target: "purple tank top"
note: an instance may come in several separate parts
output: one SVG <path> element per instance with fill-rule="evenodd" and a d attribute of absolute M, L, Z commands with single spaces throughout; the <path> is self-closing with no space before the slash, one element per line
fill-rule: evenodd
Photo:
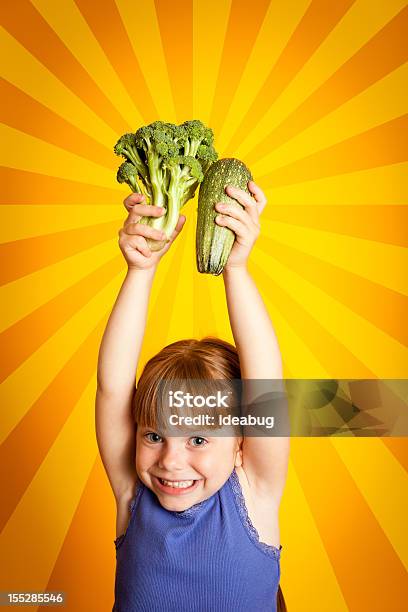
<path fill-rule="evenodd" d="M 276 612 L 276 599 L 280 576 L 280 548 L 268 545 L 259 541 L 258 533 L 249 519 L 238 477 L 234 470 L 222 488 L 211 497 L 182 512 L 174 512 L 164 509 L 153 492 L 142 484 L 138 485 L 136 494 L 130 505 L 130 519 L 126 533 L 115 539 L 116 553 L 115 604 L 112 612 L 232 612 L 246 612 L 253 610 L 260 612 Z"/>

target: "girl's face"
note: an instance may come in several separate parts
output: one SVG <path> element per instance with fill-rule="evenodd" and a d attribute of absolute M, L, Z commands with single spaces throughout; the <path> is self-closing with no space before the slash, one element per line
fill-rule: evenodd
<path fill-rule="evenodd" d="M 202 437 L 198 434 L 184 437 L 162 437 L 153 430 L 145 427 L 138 427 L 136 443 L 136 469 L 138 476 L 145 486 L 152 490 L 158 498 L 161 505 L 169 511 L 182 511 L 210 497 L 221 488 L 229 477 L 235 466 L 241 465 L 240 438 L 234 437 L 207 437 L 203 432 Z"/>

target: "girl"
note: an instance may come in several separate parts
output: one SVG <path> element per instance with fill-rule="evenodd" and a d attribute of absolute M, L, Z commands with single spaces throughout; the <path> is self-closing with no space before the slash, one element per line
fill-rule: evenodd
<path fill-rule="evenodd" d="M 260 230 L 259 217 L 267 201 L 261 190 L 251 181 L 248 186 L 253 197 L 241 190 L 228 186 L 225 192 L 245 207 L 239 209 L 218 202 L 216 223 L 234 230 L 236 239 L 223 274 L 229 317 L 236 347 L 215 338 L 177 342 L 165 348 L 147 363 L 135 391 L 135 377 L 145 326 L 150 290 L 158 263 L 182 229 L 185 219 L 182 215 L 171 239 L 160 252 L 151 252 L 145 238 L 163 239 L 161 232 L 138 223 L 142 216 L 160 216 L 165 210 L 143 204 L 142 195 L 132 194 L 124 202 L 129 214 L 119 234 L 119 245 L 128 265 L 128 271 L 106 327 L 99 353 L 96 404 L 96 427 L 99 450 L 117 503 L 115 612 L 195 611 L 199 612 L 272 611 L 285 609 L 279 585 L 280 571 L 280 549 L 278 511 L 286 477 L 289 445 L 287 437 L 219 437 L 204 430 L 188 435 L 169 436 L 159 428 L 157 419 L 158 381 L 162 379 L 282 379 L 281 358 L 274 330 L 260 295 L 247 269 L 247 259 Z"/>

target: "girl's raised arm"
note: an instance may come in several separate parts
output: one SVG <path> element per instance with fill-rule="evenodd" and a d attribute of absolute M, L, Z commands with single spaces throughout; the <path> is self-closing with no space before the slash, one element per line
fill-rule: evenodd
<path fill-rule="evenodd" d="M 125 200 L 125 206 L 130 211 L 123 228 L 119 232 L 119 245 L 128 265 L 128 270 L 107 324 L 100 347 L 98 363 L 96 402 L 96 434 L 100 454 L 118 505 L 125 507 L 133 495 L 137 479 L 135 467 L 135 427 L 132 415 L 132 402 L 135 391 L 135 377 L 144 334 L 150 292 L 158 262 L 180 231 L 186 218 L 181 217 L 173 235 L 164 248 L 157 252 L 151 252 L 145 238 L 159 240 L 163 239 L 162 232 L 138 223 L 142 216 L 159 216 L 165 213 L 163 209 L 142 204 L 143 196 L 134 193 Z"/>
<path fill-rule="evenodd" d="M 242 379 L 282 379 L 282 364 L 280 352 L 273 326 L 260 294 L 247 269 L 247 258 L 260 231 L 259 216 L 266 203 L 266 198 L 255 182 L 250 181 L 248 186 L 255 199 L 242 190 L 228 187 L 226 193 L 243 205 L 244 209 L 217 204 L 215 209 L 223 215 L 216 218 L 216 222 L 233 230 L 237 236 L 223 274 L 230 322 L 240 361 Z M 285 437 L 245 437 L 243 443 L 243 467 L 248 478 L 250 485 L 256 488 L 258 493 L 272 497 L 279 504 L 286 478 L 289 448 L 289 439 Z"/>

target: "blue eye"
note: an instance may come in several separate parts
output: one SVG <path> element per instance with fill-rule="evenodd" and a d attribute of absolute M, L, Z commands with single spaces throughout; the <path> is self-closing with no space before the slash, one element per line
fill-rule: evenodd
<path fill-rule="evenodd" d="M 201 437 L 192 437 L 191 440 L 192 445 L 197 447 L 201 447 L 207 444 L 207 440 Z"/>
<path fill-rule="evenodd" d="M 160 435 L 154 432 L 149 432 L 144 436 L 149 442 L 156 443 L 160 442 L 163 440 Z"/>

